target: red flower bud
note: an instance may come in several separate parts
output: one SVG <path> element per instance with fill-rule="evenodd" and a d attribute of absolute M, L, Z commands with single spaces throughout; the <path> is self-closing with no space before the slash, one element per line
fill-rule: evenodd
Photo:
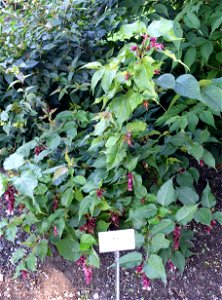
<path fill-rule="evenodd" d="M 22 270 L 21 273 L 21 277 L 23 280 L 27 279 L 28 275 L 28 272 L 26 270 Z"/>
<path fill-rule="evenodd" d="M 131 172 L 129 172 L 127 176 L 128 176 L 128 191 L 133 191 L 133 176 Z"/>
<path fill-rule="evenodd" d="M 58 235 L 58 231 L 56 225 L 54 225 L 53 229 L 53 233 L 56 238 Z"/>
<path fill-rule="evenodd" d="M 136 45 L 134 45 L 129 48 L 133 51 L 136 51 L 138 48 L 138 46 Z"/>
<path fill-rule="evenodd" d="M 200 167 L 204 167 L 204 160 L 200 160 L 199 163 Z"/>

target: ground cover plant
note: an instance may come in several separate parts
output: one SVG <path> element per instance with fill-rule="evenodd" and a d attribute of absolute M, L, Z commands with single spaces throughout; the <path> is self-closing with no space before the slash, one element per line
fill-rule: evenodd
<path fill-rule="evenodd" d="M 215 209 L 216 201 L 208 182 L 201 195 L 195 190 L 199 180 L 199 172 L 191 160 L 196 160 L 200 167 L 219 168 L 221 163 L 220 141 L 222 100 L 221 59 L 221 17 L 219 13 L 219 1 L 160 1 L 139 1 L 136 5 L 130 1 L 55 1 L 13 2 L 2 9 L 0 20 L 1 37 L 0 80 L 1 156 L 0 191 L 7 215 L 0 223 L 0 233 L 13 243 L 19 227 L 29 236 L 11 258 L 16 267 L 16 276 L 36 269 L 37 259 L 42 260 L 51 253 L 51 247 L 55 247 L 62 256 L 81 265 L 88 284 L 92 277 L 94 267 L 99 267 L 97 232 L 128 228 L 135 228 L 137 249 L 121 258 L 121 266 L 135 268 L 141 276 L 144 287 L 149 288 L 150 280 L 161 279 L 165 284 L 167 279 L 166 266 L 175 267 L 183 271 L 186 258 L 192 255 L 192 244 L 193 232 L 186 226 L 193 221 L 204 224 L 207 231 L 218 222 L 222 223 L 222 213 Z"/>

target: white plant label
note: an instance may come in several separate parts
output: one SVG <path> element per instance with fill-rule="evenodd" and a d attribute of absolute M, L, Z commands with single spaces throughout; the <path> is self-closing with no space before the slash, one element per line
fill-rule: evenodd
<path fill-rule="evenodd" d="M 125 230 L 121 230 L 104 232 L 100 232 L 98 233 L 99 241 L 99 249 L 100 253 L 111 252 L 127 250 L 131 250 L 135 249 L 135 231 L 132 229 L 127 229 Z"/>

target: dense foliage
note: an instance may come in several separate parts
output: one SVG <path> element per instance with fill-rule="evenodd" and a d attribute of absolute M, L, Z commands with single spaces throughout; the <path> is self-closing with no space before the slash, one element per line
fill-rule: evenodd
<path fill-rule="evenodd" d="M 87 1 L 40 1 L 18 1 L 14 4 L 5 6 L 0 17 L 0 117 L 1 121 L 0 138 L 1 143 L 0 156 L 3 166 L 0 175 L 0 195 L 6 206 L 8 216 L 0 221 L 0 233 L 13 243 L 19 227 L 27 233 L 28 237 L 12 258 L 17 267 L 17 275 L 24 271 L 35 271 L 37 258 L 44 260 L 53 244 L 62 256 L 69 260 L 76 261 L 83 267 L 88 284 L 92 275 L 92 266 L 99 267 L 99 257 L 96 251 L 97 233 L 101 231 L 129 228 L 135 228 L 137 248 L 144 247 L 145 257 L 137 250 L 120 258 L 123 267 L 138 267 L 137 271 L 142 274 L 144 283 L 148 287 L 150 279 L 161 279 L 166 282 L 165 264 L 174 265 L 183 272 L 186 257 L 191 255 L 193 233 L 185 226 L 193 220 L 210 228 L 216 220 L 222 223 L 222 212 L 215 212 L 216 200 L 208 183 L 200 196 L 195 189 L 199 179 L 199 171 L 191 162 L 194 158 L 201 168 L 205 165 L 214 168 L 221 162 L 220 144 L 222 100 L 221 55 L 221 18 L 218 1 L 142 1 Z"/>

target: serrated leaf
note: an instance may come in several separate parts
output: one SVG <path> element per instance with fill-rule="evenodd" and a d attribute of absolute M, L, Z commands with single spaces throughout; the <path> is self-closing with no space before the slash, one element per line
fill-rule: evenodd
<path fill-rule="evenodd" d="M 194 217 L 194 215 L 197 209 L 197 205 L 191 205 L 187 206 L 184 206 L 180 208 L 177 212 L 175 217 L 176 217 L 177 222 L 182 225 L 185 225 L 191 221 Z"/>
<path fill-rule="evenodd" d="M 170 204 L 175 201 L 175 191 L 173 186 L 173 182 L 172 179 L 170 179 L 161 186 L 157 194 L 157 202 L 164 206 L 168 206 Z"/>
<path fill-rule="evenodd" d="M 166 285 L 166 274 L 162 259 L 161 257 L 155 254 L 151 254 L 149 258 L 148 257 L 148 262 L 145 263 L 143 269 L 144 272 L 149 279 L 161 279 Z"/>

